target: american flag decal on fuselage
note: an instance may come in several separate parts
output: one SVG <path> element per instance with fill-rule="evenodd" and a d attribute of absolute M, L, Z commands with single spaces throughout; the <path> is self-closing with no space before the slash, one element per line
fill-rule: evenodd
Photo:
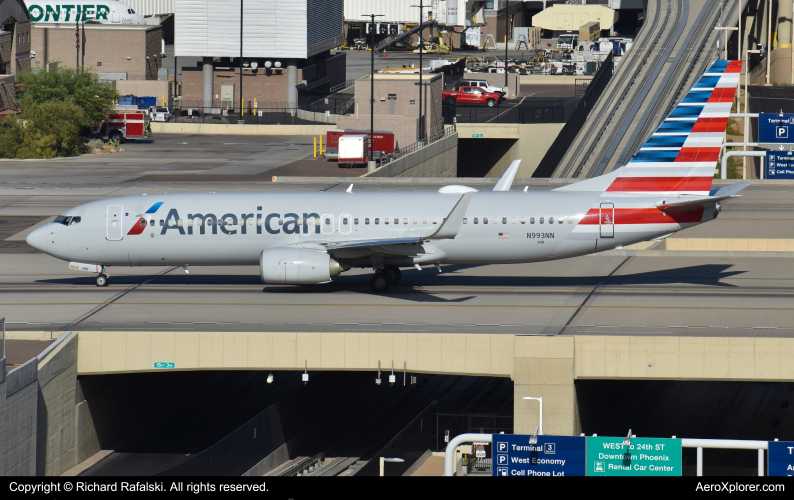
<path fill-rule="evenodd" d="M 727 124 L 741 69 L 741 62 L 719 60 L 711 65 L 630 161 L 621 169 L 618 176 L 606 190 L 609 192 L 656 193 L 708 195 L 710 190 Z"/>

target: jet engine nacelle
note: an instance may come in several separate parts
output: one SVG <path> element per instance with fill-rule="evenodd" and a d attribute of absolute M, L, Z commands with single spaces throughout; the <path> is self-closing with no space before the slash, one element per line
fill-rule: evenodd
<path fill-rule="evenodd" d="M 260 275 L 263 283 L 280 284 L 315 284 L 329 282 L 333 276 L 337 276 L 344 268 L 327 253 L 317 250 L 297 248 L 276 248 L 262 251 L 260 255 Z"/>

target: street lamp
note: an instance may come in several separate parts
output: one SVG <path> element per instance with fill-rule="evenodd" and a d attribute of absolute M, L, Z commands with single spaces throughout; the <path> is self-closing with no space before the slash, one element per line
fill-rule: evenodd
<path fill-rule="evenodd" d="M 423 69 L 422 59 L 423 53 L 423 8 L 432 8 L 432 6 L 423 7 L 423 2 L 420 0 L 420 5 L 411 5 L 410 7 L 420 9 L 420 16 L 419 23 L 420 29 L 418 34 L 419 40 L 419 102 L 418 100 L 419 108 L 419 118 L 420 130 L 418 139 L 420 140 L 425 137 L 425 129 L 423 117 L 422 101 L 423 87 L 422 83 Z"/>
<path fill-rule="evenodd" d="M 243 85 L 243 12 L 244 0 L 240 0 L 240 57 L 239 66 L 240 76 L 239 80 L 240 94 L 241 103 L 240 114 L 240 119 L 243 119 L 244 108 Z"/>
<path fill-rule="evenodd" d="M 630 428 L 627 435 L 623 440 L 623 446 L 630 447 L 631 445 L 632 431 Z"/>
<path fill-rule="evenodd" d="M 539 435 L 543 435 L 542 422 L 542 397 L 525 397 L 522 399 L 529 400 L 538 400 L 540 405 L 539 408 L 539 426 L 538 431 L 539 429 Z"/>
<path fill-rule="evenodd" d="M 369 160 L 368 171 L 373 170 L 373 165 L 374 159 L 373 155 L 374 133 L 374 64 L 375 42 L 375 17 L 384 17 L 384 15 L 370 14 L 363 14 L 363 16 L 367 16 L 371 18 L 371 72 L 370 76 L 371 84 L 371 97 L 370 101 L 371 115 L 371 125 L 369 147 Z"/>
<path fill-rule="evenodd" d="M 403 463 L 405 459 L 393 457 L 390 458 L 386 457 L 380 457 L 380 477 L 383 477 L 384 475 L 385 462 L 396 463 Z"/>
<path fill-rule="evenodd" d="M 744 98 L 744 139 L 743 150 L 747 152 L 747 139 L 749 128 L 747 113 L 748 113 L 748 81 L 749 71 L 748 62 L 750 53 L 756 53 L 760 54 L 761 50 L 745 50 L 744 73 L 744 81 L 745 85 Z M 743 173 L 742 178 L 745 179 L 747 174 L 746 167 L 747 160 L 745 156 L 743 167 Z"/>

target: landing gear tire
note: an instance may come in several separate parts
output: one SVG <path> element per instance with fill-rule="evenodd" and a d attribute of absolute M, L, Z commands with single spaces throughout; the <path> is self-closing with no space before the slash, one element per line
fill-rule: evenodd
<path fill-rule="evenodd" d="M 397 266 L 391 267 L 391 266 L 384 269 L 383 272 L 389 274 L 392 280 L 392 284 L 395 285 L 399 283 L 401 279 L 401 271 Z"/>
<path fill-rule="evenodd" d="M 109 277 L 105 275 L 101 274 L 96 277 L 96 285 L 101 287 L 108 286 L 109 282 Z"/>
<path fill-rule="evenodd" d="M 386 272 L 376 272 L 372 277 L 370 283 L 373 290 L 374 291 L 379 293 L 388 291 L 393 283 L 390 274 Z"/>

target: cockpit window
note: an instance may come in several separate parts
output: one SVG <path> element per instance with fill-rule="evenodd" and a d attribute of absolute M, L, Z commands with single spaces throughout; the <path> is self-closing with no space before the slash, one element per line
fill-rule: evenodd
<path fill-rule="evenodd" d="M 58 223 L 67 226 L 79 223 L 81 222 L 81 216 L 58 216 L 52 223 Z"/>

